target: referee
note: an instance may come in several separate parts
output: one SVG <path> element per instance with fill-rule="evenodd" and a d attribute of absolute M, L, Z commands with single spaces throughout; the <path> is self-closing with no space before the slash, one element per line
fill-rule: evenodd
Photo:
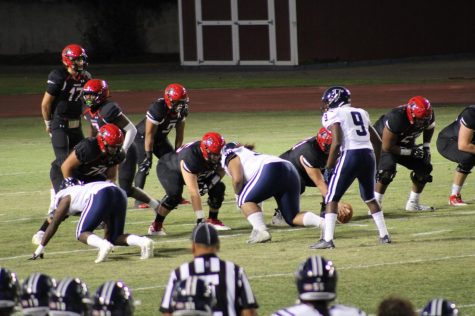
<path fill-rule="evenodd" d="M 195 259 L 188 263 L 184 263 L 171 272 L 169 280 L 163 296 L 160 311 L 167 316 L 172 315 L 173 311 L 171 307 L 171 298 L 175 284 L 179 281 L 186 279 L 187 277 L 195 275 L 210 283 L 215 295 L 217 301 L 213 309 L 213 316 L 233 316 L 237 315 L 246 316 L 250 316 L 257 315 L 257 311 L 258 305 L 246 275 L 242 268 L 230 261 L 221 260 L 217 255 L 220 245 L 217 232 L 210 224 L 204 223 L 196 226 L 192 233 L 192 252 Z"/>

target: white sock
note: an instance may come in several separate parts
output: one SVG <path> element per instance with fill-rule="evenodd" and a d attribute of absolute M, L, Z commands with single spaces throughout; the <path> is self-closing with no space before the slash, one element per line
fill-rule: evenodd
<path fill-rule="evenodd" d="M 54 211 L 55 207 L 54 203 L 55 201 L 55 192 L 53 188 L 51 188 L 50 191 L 50 202 L 48 214 L 52 213 Z"/>
<path fill-rule="evenodd" d="M 248 216 L 247 219 L 254 229 L 262 231 L 263 230 L 267 230 L 267 227 L 265 223 L 264 222 L 264 217 L 262 212 L 255 212 Z"/>
<path fill-rule="evenodd" d="M 420 193 L 416 193 L 412 191 L 410 193 L 409 200 L 411 201 L 415 201 L 413 202 L 418 203 L 419 201 L 419 199 Z"/>
<path fill-rule="evenodd" d="M 452 188 L 451 195 L 456 195 L 460 193 L 462 188 L 462 184 L 461 186 L 454 184 L 452 184 Z"/>
<path fill-rule="evenodd" d="M 384 215 L 382 211 L 372 214 L 373 219 L 378 229 L 380 238 L 381 237 L 384 237 L 385 235 L 389 235 L 385 222 Z"/>
<path fill-rule="evenodd" d="M 326 213 L 325 216 L 325 226 L 324 239 L 325 241 L 329 241 L 333 240 L 335 227 L 337 218 L 337 214 L 333 213 Z"/>
<path fill-rule="evenodd" d="M 195 210 L 195 215 L 197 220 L 203 219 L 204 217 L 204 211 L 202 210 L 197 210 L 196 212 Z"/>
<path fill-rule="evenodd" d="M 384 196 L 385 195 L 377 192 L 374 192 L 374 195 L 376 200 L 380 205 L 382 204 L 382 200 Z"/>
<path fill-rule="evenodd" d="M 130 234 L 126 239 L 126 243 L 131 246 L 140 246 L 142 242 L 143 242 L 142 237 L 136 235 Z"/>
<path fill-rule="evenodd" d="M 311 226 L 320 227 L 323 225 L 324 221 L 321 217 L 311 212 L 305 212 L 304 216 L 303 217 L 303 225 L 306 226 Z"/>
<path fill-rule="evenodd" d="M 101 238 L 94 234 L 92 234 L 87 237 L 87 244 L 97 248 L 100 248 L 102 244 L 106 241 L 105 239 Z"/>

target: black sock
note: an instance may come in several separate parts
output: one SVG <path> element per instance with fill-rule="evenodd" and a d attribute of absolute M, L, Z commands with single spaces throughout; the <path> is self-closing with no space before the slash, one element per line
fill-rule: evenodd
<path fill-rule="evenodd" d="M 209 218 L 217 220 L 215 219 L 218 219 L 218 212 L 211 212 L 210 210 L 209 214 Z"/>
<path fill-rule="evenodd" d="M 159 223 L 163 223 L 165 218 L 165 217 L 159 214 L 156 214 L 155 222 Z"/>

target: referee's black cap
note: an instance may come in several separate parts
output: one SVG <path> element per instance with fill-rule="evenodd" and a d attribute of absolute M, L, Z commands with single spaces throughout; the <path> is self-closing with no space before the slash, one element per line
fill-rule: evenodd
<path fill-rule="evenodd" d="M 220 243 L 219 242 L 218 234 L 215 228 L 211 225 L 207 223 L 201 223 L 196 226 L 193 230 L 191 238 L 194 243 L 203 245 L 208 246 L 214 246 Z"/>

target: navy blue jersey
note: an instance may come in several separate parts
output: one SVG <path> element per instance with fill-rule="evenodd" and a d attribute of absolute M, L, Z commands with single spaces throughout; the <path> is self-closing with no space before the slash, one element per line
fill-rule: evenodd
<path fill-rule="evenodd" d="M 82 111 L 82 105 L 81 94 L 84 85 L 91 77 L 90 73 L 86 72 L 86 71 L 79 75 L 76 79 L 68 73 L 67 69 L 63 68 L 59 68 L 51 71 L 47 80 L 47 92 L 51 95 L 55 97 L 53 101 L 51 110 L 52 118 L 80 119 Z"/>
<path fill-rule="evenodd" d="M 84 112 L 84 118 L 91 123 L 91 124 L 97 131 L 104 125 L 108 123 L 112 123 L 117 125 L 116 123 L 122 113 L 120 106 L 114 101 L 108 100 L 95 112 L 92 112 L 90 108 L 86 108 Z"/>
<path fill-rule="evenodd" d="M 291 162 L 296 168 L 301 178 L 304 179 L 306 186 L 316 186 L 313 182 L 309 177 L 299 158 L 303 155 L 303 159 L 306 166 L 310 168 L 318 168 L 323 171 L 325 167 L 328 156 L 322 151 L 317 142 L 315 137 L 310 137 L 300 142 L 295 145 L 290 149 L 280 155 L 280 158 L 284 159 Z"/>
<path fill-rule="evenodd" d="M 119 164 L 125 159 L 125 155 L 123 151 L 119 151 L 116 155 L 112 156 L 102 152 L 99 147 L 96 138 L 92 137 L 88 137 L 83 140 L 74 148 L 76 156 L 81 163 L 77 170 L 74 171 L 74 176 L 82 181 L 89 182 L 102 180 L 106 180 L 107 176 L 106 173 L 107 169 L 115 165 Z"/>
<path fill-rule="evenodd" d="M 415 144 L 415 139 L 420 136 L 423 132 L 425 130 L 433 129 L 435 125 L 435 115 L 433 111 L 431 118 L 426 125 L 422 127 L 418 127 L 414 124 L 411 124 L 408 119 L 405 106 L 400 106 L 395 108 L 394 108 L 387 113 L 383 115 L 378 119 L 374 125 L 374 127 L 379 135 L 382 137 L 384 128 L 385 126 L 388 130 L 397 135 L 397 140 L 396 144 L 400 146 L 410 146 Z"/>

